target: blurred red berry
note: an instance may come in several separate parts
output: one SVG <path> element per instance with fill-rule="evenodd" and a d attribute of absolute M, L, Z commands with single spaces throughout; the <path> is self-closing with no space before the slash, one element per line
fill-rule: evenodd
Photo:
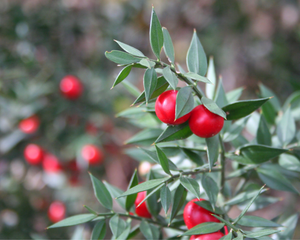
<path fill-rule="evenodd" d="M 59 161 L 56 156 L 48 153 L 44 155 L 43 162 L 43 167 L 44 171 L 49 172 L 57 172 L 61 170 L 62 168 L 62 167 Z"/>
<path fill-rule="evenodd" d="M 80 97 L 82 93 L 83 89 L 83 87 L 80 80 L 76 77 L 71 75 L 67 75 L 61 80 L 60 85 L 60 89 L 63 96 L 68 99 L 73 100 L 74 100 Z"/>
<path fill-rule="evenodd" d="M 60 221 L 64 219 L 65 217 L 66 212 L 66 208 L 64 204 L 65 203 L 63 203 L 59 201 L 54 201 L 56 202 L 52 202 L 48 210 L 48 216 L 51 222 L 55 223 Z"/>
<path fill-rule="evenodd" d="M 82 148 L 81 154 L 84 160 L 86 160 L 89 164 L 94 165 L 102 163 L 103 159 L 103 155 L 101 151 L 97 146 L 90 144 L 86 145 Z"/>
<path fill-rule="evenodd" d="M 141 201 L 143 201 L 146 196 L 146 191 L 142 191 L 144 192 L 139 192 L 137 195 L 137 197 L 135 201 L 135 211 L 138 216 L 147 218 L 151 218 L 151 215 L 149 211 L 148 210 L 146 203 L 146 201 L 145 201 L 138 207 L 137 207 Z"/>
<path fill-rule="evenodd" d="M 24 151 L 24 157 L 29 164 L 36 165 L 42 162 L 44 153 L 42 148 L 39 146 L 35 144 L 30 144 L 28 145 L 27 145 Z"/>
<path fill-rule="evenodd" d="M 21 120 L 19 124 L 19 129 L 23 132 L 27 134 L 31 134 L 37 131 L 38 127 L 39 129 L 40 122 L 39 118 L 35 115 L 31 116 L 31 117 Z"/>

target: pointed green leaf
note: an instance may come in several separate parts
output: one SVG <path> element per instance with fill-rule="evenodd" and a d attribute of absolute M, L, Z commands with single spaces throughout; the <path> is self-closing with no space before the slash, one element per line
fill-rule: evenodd
<path fill-rule="evenodd" d="M 101 181 L 96 178 L 90 173 L 90 177 L 93 185 L 94 193 L 100 203 L 106 208 L 112 210 L 112 198 L 109 192 L 105 186 Z"/>
<path fill-rule="evenodd" d="M 260 119 L 259 124 L 256 135 L 256 139 L 258 144 L 266 145 L 270 146 L 272 145 L 272 141 L 270 132 L 266 121 L 263 115 L 261 115 Z"/>
<path fill-rule="evenodd" d="M 151 144 L 161 135 L 162 131 L 161 129 L 145 129 L 135 135 L 128 140 L 127 139 L 126 144 L 143 144 L 147 145 Z"/>
<path fill-rule="evenodd" d="M 115 50 L 114 50 L 110 52 L 106 51 L 105 54 L 105 55 L 109 60 L 118 64 L 125 65 L 138 62 L 140 61 L 140 58 L 135 57 L 127 53 L 121 51 Z"/>
<path fill-rule="evenodd" d="M 191 87 L 187 86 L 182 88 L 178 91 L 176 98 L 175 117 L 176 120 L 185 115 L 189 113 L 193 110 L 194 106 L 194 98 L 192 94 L 192 90 Z"/>
<path fill-rule="evenodd" d="M 223 228 L 225 224 L 223 223 L 210 222 L 206 222 L 197 225 L 184 233 L 183 236 L 192 235 L 205 234 L 215 232 Z"/>
<path fill-rule="evenodd" d="M 127 223 L 116 214 L 110 219 L 109 224 L 111 231 L 114 236 L 114 239 L 118 238 L 123 232 L 126 228 L 127 227 Z"/>
<path fill-rule="evenodd" d="M 155 141 L 155 143 L 166 142 L 178 140 L 185 139 L 192 135 L 193 134 L 189 127 L 188 121 L 184 123 L 179 125 L 168 126 Z"/>
<path fill-rule="evenodd" d="M 209 169 L 213 169 L 212 168 L 214 164 L 217 160 L 219 155 L 219 135 L 216 135 L 210 138 L 206 138 L 207 150 L 208 159 L 209 163 Z"/>
<path fill-rule="evenodd" d="M 261 190 L 254 190 L 250 191 L 251 190 L 247 191 L 246 191 L 239 194 L 235 196 L 223 204 L 228 205 L 235 205 L 240 203 L 244 203 L 243 202 L 253 198 L 255 196 L 259 193 L 262 193 Z"/>
<path fill-rule="evenodd" d="M 217 197 L 219 192 L 219 188 L 216 182 L 207 174 L 206 173 L 203 177 L 201 182 L 204 189 L 214 209 L 215 203 L 216 205 Z"/>
<path fill-rule="evenodd" d="M 80 214 L 62 220 L 48 227 L 47 229 L 62 227 L 71 226 L 80 224 L 91 221 L 92 220 L 96 218 L 97 216 L 93 214 Z"/>
<path fill-rule="evenodd" d="M 128 236 L 127 239 L 133 239 L 136 235 L 140 233 L 139 225 L 135 225 L 131 230 L 131 231 Z"/>
<path fill-rule="evenodd" d="M 279 158 L 279 165 L 284 168 L 289 170 L 292 171 L 300 172 L 300 163 L 299 159 L 292 155 L 288 154 L 281 154 Z"/>
<path fill-rule="evenodd" d="M 193 36 L 190 44 L 186 58 L 186 64 L 188 68 L 189 72 L 193 72 L 198 74 L 204 77 L 207 71 L 207 59 L 204 50 L 195 30 L 194 31 Z"/>
<path fill-rule="evenodd" d="M 110 193 L 113 198 L 115 198 L 122 194 L 123 192 L 122 190 L 104 181 L 105 182 L 103 182 L 106 187 Z M 125 199 L 123 198 L 121 199 L 116 199 L 116 200 L 124 210 L 125 208 Z"/>
<path fill-rule="evenodd" d="M 100 240 L 104 239 L 104 238 L 106 234 L 106 220 L 104 219 L 99 221 L 98 221 L 94 227 L 93 230 L 92 234 L 90 239 L 93 240 Z"/>
<path fill-rule="evenodd" d="M 178 79 L 176 75 L 172 72 L 169 66 L 165 67 L 162 71 L 163 75 L 166 80 L 174 90 L 175 90 L 178 84 Z"/>
<path fill-rule="evenodd" d="M 114 41 L 125 51 L 132 55 L 139 57 L 145 57 L 145 55 L 139 50 L 129 45 L 116 40 Z"/>
<path fill-rule="evenodd" d="M 150 68 L 149 69 L 154 67 L 155 66 L 155 62 L 148 60 L 150 59 L 144 58 L 140 60 L 139 63 L 140 64 L 143 66 L 145 66 L 146 68 Z"/>
<path fill-rule="evenodd" d="M 200 166 L 204 164 L 204 162 L 201 156 L 199 155 L 201 154 L 196 153 L 196 152 L 189 149 L 183 148 L 181 148 L 181 149 L 186 156 L 192 161 L 198 165 Z"/>
<path fill-rule="evenodd" d="M 242 226 L 251 227 L 280 227 L 281 225 L 272 221 L 266 219 L 261 217 L 248 215 L 245 215 L 236 223 Z"/>
<path fill-rule="evenodd" d="M 214 113 L 226 119 L 226 113 L 220 108 L 219 107 L 214 101 L 203 96 L 201 99 L 201 100 L 203 104 L 207 109 L 213 113 Z"/>
<path fill-rule="evenodd" d="M 260 98 L 262 99 L 244 100 L 235 102 L 227 105 L 222 108 L 225 113 L 226 111 L 227 119 L 228 120 L 235 120 L 246 116 L 250 114 L 261 106 L 271 98 Z"/>
<path fill-rule="evenodd" d="M 290 106 L 284 113 L 282 117 L 278 123 L 277 128 L 277 134 L 278 138 L 283 145 L 286 145 L 290 143 L 293 139 L 296 133 L 296 127 L 295 122 L 291 113 Z"/>
<path fill-rule="evenodd" d="M 95 215 L 97 215 L 97 212 L 92 209 L 89 207 L 85 205 L 83 206 L 91 213 Z"/>
<path fill-rule="evenodd" d="M 131 211 L 130 210 L 134 203 L 136 199 L 137 195 L 138 194 L 131 194 L 133 195 L 128 195 L 125 199 L 125 206 L 127 211 Z M 133 174 L 129 183 L 128 187 L 127 191 L 128 190 L 138 185 L 139 183 L 137 174 L 137 170 L 135 170 Z"/>
<path fill-rule="evenodd" d="M 187 189 L 187 190 L 193 194 L 199 199 L 200 199 L 200 187 L 197 181 L 191 178 L 181 176 L 180 178 L 180 182 L 183 187 Z"/>
<path fill-rule="evenodd" d="M 272 106 L 273 106 L 276 111 L 279 111 L 281 107 L 280 104 L 279 100 L 275 93 L 261 83 L 259 85 L 261 96 L 265 98 L 266 97 L 271 97 L 273 98 L 269 101 Z"/>
<path fill-rule="evenodd" d="M 147 240 L 150 240 L 159 239 L 159 229 L 151 224 L 150 225 L 147 221 L 143 220 L 142 221 L 140 225 L 140 230 Z"/>
<path fill-rule="evenodd" d="M 236 139 L 240 134 L 244 128 L 249 118 L 244 118 L 236 121 L 232 124 L 230 125 L 229 129 L 225 130 L 225 131 L 223 135 L 223 141 L 226 142 L 230 142 Z M 230 123 L 228 121 L 224 123 Z M 224 130 L 224 127 L 223 128 Z"/>
<path fill-rule="evenodd" d="M 147 69 L 145 72 L 143 80 L 145 92 L 146 103 L 148 103 L 150 99 L 150 98 L 154 91 L 156 87 L 157 81 L 157 75 L 154 68 L 150 68 L 152 69 Z"/>
<path fill-rule="evenodd" d="M 133 65 L 129 65 L 125 67 L 120 71 L 120 72 L 117 77 L 112 87 L 112 88 L 114 87 L 125 79 L 129 74 L 131 70 L 132 66 Z"/>
<path fill-rule="evenodd" d="M 230 232 L 226 235 L 224 236 L 219 240 L 231 240 L 232 238 L 232 232 Z"/>
<path fill-rule="evenodd" d="M 208 84 L 204 87 L 206 87 L 206 94 L 207 98 L 212 99 L 214 99 L 215 91 L 216 80 L 216 76 L 214 62 L 213 57 L 210 57 L 209 60 L 209 64 L 207 73 L 207 77 L 210 81 L 213 84 Z"/>
<path fill-rule="evenodd" d="M 240 97 L 244 89 L 245 88 L 240 87 L 242 88 L 238 88 L 233 90 L 226 93 L 226 97 L 229 103 L 232 103 L 237 101 Z"/>
<path fill-rule="evenodd" d="M 293 117 L 295 120 L 296 121 L 300 120 L 300 91 L 295 91 L 297 92 L 292 93 L 286 100 L 284 104 L 283 109 L 285 110 L 289 107 L 291 108 L 291 112 Z"/>
<path fill-rule="evenodd" d="M 215 99 L 214 99 L 217 105 L 221 108 L 228 104 L 228 100 L 227 100 L 225 91 L 223 86 L 222 79 L 220 76 L 219 81 L 219 82 L 215 97 Z"/>
<path fill-rule="evenodd" d="M 130 224 L 127 224 L 127 226 L 123 232 L 115 239 L 117 240 L 121 240 L 128 239 L 128 237 L 130 233 L 131 228 Z"/>
<path fill-rule="evenodd" d="M 159 61 L 160 59 L 160 53 L 163 46 L 164 41 L 162 28 L 158 18 L 153 7 L 152 6 L 152 11 L 150 23 L 150 31 L 149 35 L 150 39 L 150 44 L 153 52 Z"/>
<path fill-rule="evenodd" d="M 172 40 L 169 33 L 167 29 L 163 27 L 162 29 L 163 33 L 164 44 L 163 45 L 165 53 L 169 61 L 169 62 L 174 63 L 175 61 L 175 56 L 174 49 L 173 45 Z"/>
<path fill-rule="evenodd" d="M 243 240 L 244 238 L 243 234 L 242 233 L 238 231 L 237 233 L 237 237 L 232 240 Z"/>
<path fill-rule="evenodd" d="M 264 229 L 262 230 L 258 230 L 254 232 L 248 233 L 247 232 L 246 237 L 251 238 L 257 238 L 269 235 L 280 232 L 280 230 L 268 229 Z"/>
<path fill-rule="evenodd" d="M 283 227 L 279 229 L 282 231 L 276 234 L 278 238 L 276 239 L 288 240 L 292 239 L 297 226 L 298 218 L 299 218 L 299 214 L 297 213 L 290 216 L 282 221 L 279 218 L 279 222 L 283 225 Z"/>
<path fill-rule="evenodd" d="M 163 151 L 156 145 L 155 146 L 156 150 L 158 159 L 159 159 L 160 164 L 162 168 L 167 174 L 171 175 L 171 173 L 169 167 L 169 160 Z"/>
<path fill-rule="evenodd" d="M 169 208 L 172 202 L 172 197 L 170 189 L 169 190 L 168 186 L 164 185 L 161 189 L 160 193 L 161 203 L 164 210 L 167 215 L 167 213 Z"/>
<path fill-rule="evenodd" d="M 180 210 L 184 203 L 187 195 L 187 191 L 185 189 L 182 185 L 180 185 L 176 188 L 175 193 L 173 199 L 173 203 L 171 211 L 170 220 L 169 218 L 170 224 L 172 221 L 176 216 L 179 210 Z"/>
<path fill-rule="evenodd" d="M 193 202 L 195 203 L 199 206 L 213 213 L 220 214 L 224 214 L 224 213 L 221 208 L 215 207 L 215 209 L 213 209 L 210 202 L 205 200 L 200 200 L 202 201 L 197 201 Z"/>
<path fill-rule="evenodd" d="M 146 203 L 147 208 L 152 216 L 157 217 L 161 209 L 161 204 L 158 204 L 158 201 L 160 197 L 160 191 L 159 191 L 163 186 L 166 183 L 162 183 L 154 189 L 152 190 L 147 190 Z M 154 173 L 152 169 L 151 168 L 147 176 L 147 181 L 149 181 L 153 180 L 157 178 Z"/>
<path fill-rule="evenodd" d="M 212 84 L 210 80 L 207 78 L 196 73 L 192 72 L 187 72 L 189 73 L 184 73 L 183 75 L 188 78 L 193 79 L 197 81 L 203 82 L 205 83 Z"/>

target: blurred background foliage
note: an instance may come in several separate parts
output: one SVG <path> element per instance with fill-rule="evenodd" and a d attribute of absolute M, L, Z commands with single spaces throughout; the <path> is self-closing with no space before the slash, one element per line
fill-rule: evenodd
<path fill-rule="evenodd" d="M 214 56 L 217 71 L 223 78 L 223 82 L 226 92 L 240 86 L 246 87 L 244 98 L 255 96 L 260 82 L 274 91 L 282 102 L 294 91 L 300 90 L 300 2 L 295 0 L 286 1 L 248 0 L 199 0 L 181 1 L 99 0 L 0 0 L 0 188 L 0 239 L 54 239 L 71 238 L 72 228 L 45 231 L 45 227 L 50 224 L 46 214 L 49 204 L 55 200 L 63 201 L 67 207 L 67 215 L 73 215 L 84 211 L 83 204 L 98 207 L 93 196 L 87 170 L 121 189 L 125 189 L 133 170 L 138 164 L 122 153 L 123 143 L 135 130 L 122 120 L 114 117 L 116 113 L 130 106 L 134 98 L 121 86 L 116 87 L 116 91 L 109 91 L 118 70 L 113 63 L 105 60 L 104 51 L 119 48 L 111 39 L 116 39 L 138 48 L 148 56 L 154 57 L 150 51 L 148 34 L 151 4 L 153 4 L 163 26 L 167 27 L 174 43 L 176 60 L 183 65 L 194 27 L 197 31 L 208 56 Z M 55 176 L 47 174 L 40 167 L 27 165 L 23 157 L 23 150 L 28 143 L 38 143 L 48 152 L 56 155 L 64 166 L 64 171 Z M 79 100 L 71 101 L 62 98 L 59 89 L 59 82 L 67 74 L 75 75 L 80 78 L 84 86 L 84 94 Z M 80 150 L 83 145 L 90 143 L 96 144 L 104 151 L 105 161 L 101 166 L 89 167 L 80 159 Z M 35 135 L 25 135 L 17 129 L 19 121 L 34 114 L 38 115 L 42 124 Z M 128 81 L 140 88 L 142 84 L 142 71 L 136 70 L 129 75 Z M 79 166 L 75 172 L 69 164 L 75 160 Z"/>

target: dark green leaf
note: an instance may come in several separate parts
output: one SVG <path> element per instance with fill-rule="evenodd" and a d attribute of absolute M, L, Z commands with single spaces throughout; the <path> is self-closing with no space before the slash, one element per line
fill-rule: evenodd
<path fill-rule="evenodd" d="M 95 226 L 94 225 L 93 231 L 91 235 L 91 240 L 100 240 L 104 239 L 104 238 L 106 234 L 106 220 L 104 219 L 99 221 L 98 221 Z"/>
<path fill-rule="evenodd" d="M 162 131 L 161 129 L 146 129 L 138 133 L 128 140 L 127 139 L 126 144 L 144 144 L 148 145 L 153 143 L 158 137 L 159 136 L 161 135 Z"/>
<path fill-rule="evenodd" d="M 203 160 L 200 155 L 201 154 L 196 153 L 196 152 L 186 148 L 181 148 L 181 149 L 186 156 L 191 160 L 198 165 L 200 165 L 200 166 L 204 164 Z"/>
<path fill-rule="evenodd" d="M 162 183 L 154 189 L 152 190 L 147 190 L 146 203 L 148 211 L 149 209 L 150 214 L 156 218 L 161 210 L 161 204 L 158 204 L 158 201 L 160 197 L 160 191 L 159 191 L 165 184 L 166 183 Z M 151 169 L 148 174 L 147 176 L 147 180 L 148 182 L 157 178 L 157 176 L 155 176 L 155 172 Z"/>
<path fill-rule="evenodd" d="M 197 225 L 184 233 L 183 236 L 192 235 L 205 234 L 215 232 L 219 230 L 224 227 L 225 224 L 223 223 L 210 222 L 206 222 Z"/>
<path fill-rule="evenodd" d="M 139 57 L 145 57 L 145 55 L 139 50 L 129 45 L 116 40 L 114 41 L 124 50 L 132 55 Z"/>
<path fill-rule="evenodd" d="M 127 211 L 131 211 L 130 210 L 134 203 L 136 199 L 137 195 L 138 194 L 131 194 L 133 195 L 128 195 L 125 199 L 125 206 Z M 129 183 L 128 187 L 127 191 L 128 190 L 134 187 L 139 184 L 137 173 L 137 170 L 135 170 L 133 174 Z"/>
<path fill-rule="evenodd" d="M 117 239 L 125 230 L 127 226 L 126 222 L 122 219 L 116 214 L 110 219 L 109 224 L 111 231 L 114 236 L 114 239 Z"/>
<path fill-rule="evenodd" d="M 129 65 L 125 67 L 120 71 L 120 72 L 117 77 L 112 87 L 112 88 L 114 87 L 125 79 L 129 74 L 131 70 L 132 66 L 133 65 Z"/>
<path fill-rule="evenodd" d="M 131 230 L 131 231 L 128 236 L 127 239 L 131 239 L 135 237 L 136 235 L 140 233 L 139 225 L 135 225 Z"/>
<path fill-rule="evenodd" d="M 199 200 L 200 198 L 200 187 L 197 181 L 191 178 L 186 177 L 182 176 L 180 176 L 180 181 L 181 185 L 185 188 L 190 192 L 195 195 Z"/>
<path fill-rule="evenodd" d="M 160 193 L 161 203 L 162 206 L 166 214 L 167 214 L 169 208 L 172 202 L 172 197 L 170 189 L 169 190 L 168 186 L 164 185 L 161 189 Z"/>
<path fill-rule="evenodd" d="M 250 114 L 261 106 L 267 101 L 271 98 L 260 98 L 262 99 L 244 100 L 235 102 L 227 105 L 222 108 L 225 113 L 226 111 L 227 119 L 228 120 L 236 120 L 240 118 L 244 117 Z"/>
<path fill-rule="evenodd" d="M 293 171 L 300 172 L 300 163 L 299 159 L 292 155 L 286 154 L 281 154 L 279 158 L 279 162 L 280 166 L 291 171 Z"/>
<path fill-rule="evenodd" d="M 175 61 L 175 56 L 173 44 L 169 33 L 167 29 L 163 27 L 162 29 L 163 33 L 164 44 L 163 45 L 165 53 L 169 61 L 169 62 L 174 63 Z"/>
<path fill-rule="evenodd" d="M 283 145 L 286 145 L 290 143 L 293 139 L 296 133 L 296 127 L 295 122 L 292 116 L 290 108 L 290 106 L 284 113 L 282 117 L 278 123 L 277 128 L 277 134 L 278 138 Z"/>
<path fill-rule="evenodd" d="M 117 63 L 117 64 L 126 65 L 133 63 L 139 62 L 140 60 L 140 58 L 135 57 L 127 53 L 121 51 L 115 50 L 114 50 L 110 52 L 106 51 L 105 54 L 105 56 L 111 61 Z"/>
<path fill-rule="evenodd" d="M 140 225 L 140 230 L 147 240 L 150 240 L 159 239 L 159 229 L 151 224 L 150 225 L 147 221 L 143 220 L 142 221 Z"/>
<path fill-rule="evenodd" d="M 242 233 L 238 231 L 237 233 L 237 237 L 232 240 L 243 240 L 244 238 L 243 234 Z"/>
<path fill-rule="evenodd" d="M 170 218 L 170 224 L 172 221 L 176 216 L 179 210 L 180 210 L 184 203 L 187 195 L 187 191 L 185 189 L 182 185 L 180 185 L 176 188 L 175 193 L 173 199 L 173 203 Z"/>
<path fill-rule="evenodd" d="M 93 185 L 94 193 L 100 203 L 106 208 L 112 210 L 112 198 L 109 192 L 103 183 L 92 175 L 93 174 L 89 173 L 90 175 L 91 180 Z"/>
<path fill-rule="evenodd" d="M 122 190 L 104 181 L 105 182 L 103 182 L 106 187 L 110 193 L 113 198 L 115 198 L 122 194 L 123 192 Z M 116 200 L 124 210 L 125 208 L 125 199 L 123 198 L 119 199 L 116 199 Z"/>
<path fill-rule="evenodd" d="M 201 182 L 204 189 L 214 209 L 217 200 L 217 196 L 219 192 L 219 188 L 216 182 L 207 174 L 206 173 L 203 177 Z"/>
<path fill-rule="evenodd" d="M 204 50 L 195 30 L 194 31 L 193 36 L 190 44 L 186 58 L 186 64 L 188 68 L 189 72 L 193 72 L 198 74 L 204 77 L 207 71 L 207 59 Z"/>
<path fill-rule="evenodd" d="M 258 128 L 257 130 L 256 139 L 258 144 L 266 145 L 270 146 L 272 145 L 272 141 L 270 132 L 266 121 L 263 115 L 261 115 Z"/>
<path fill-rule="evenodd" d="M 226 119 L 226 113 L 220 108 L 219 107 L 214 101 L 203 96 L 201 99 L 201 100 L 203 104 L 207 109 L 213 113 L 214 113 Z"/>
<path fill-rule="evenodd" d="M 196 204 L 205 209 L 211 212 L 218 214 L 223 214 L 223 212 L 220 208 L 216 207 L 214 208 L 216 209 L 213 209 L 210 202 L 205 200 L 201 200 L 203 201 L 195 201 Z"/>
<path fill-rule="evenodd" d="M 189 127 L 188 121 L 184 123 L 179 125 L 168 126 L 155 141 L 155 143 L 166 142 L 178 140 L 185 139 L 193 134 Z"/>
<path fill-rule="evenodd" d="M 176 98 L 175 116 L 175 120 L 176 120 L 185 115 L 189 113 L 193 110 L 194 106 L 194 98 L 192 94 L 192 90 L 191 87 L 187 86 L 182 88 L 178 91 Z"/>
<path fill-rule="evenodd" d="M 115 239 L 117 240 L 121 240 L 128 239 L 128 237 L 130 233 L 131 228 L 130 224 L 127 224 L 127 226 L 123 232 Z"/>
<path fill-rule="evenodd" d="M 80 214 L 78 215 L 77 215 L 64 219 L 63 220 L 52 225 L 47 228 L 48 229 L 62 227 L 71 226 L 80 224 L 91 221 L 92 220 L 97 217 L 96 215 L 92 214 Z"/>
<path fill-rule="evenodd" d="M 207 78 L 196 73 L 192 72 L 187 72 L 189 73 L 184 73 L 183 75 L 188 78 L 193 79 L 197 81 L 203 82 L 205 83 L 212 84 L 212 82 Z"/>
<path fill-rule="evenodd" d="M 219 81 L 219 82 L 215 97 L 215 99 L 214 99 L 217 105 L 222 108 L 223 107 L 228 104 L 228 99 L 227 101 L 226 94 L 222 83 L 222 79 L 220 76 Z"/>
<path fill-rule="evenodd" d="M 155 12 L 154 8 L 152 8 L 152 11 L 150 23 L 150 34 L 149 32 L 150 40 L 150 44 L 153 52 L 157 58 L 159 61 L 160 59 L 160 53 L 163 46 L 164 41 L 162 28 L 158 18 Z"/>
<path fill-rule="evenodd" d="M 175 90 L 178 84 L 178 79 L 176 75 L 171 70 L 169 66 L 165 67 L 162 71 L 163 75 L 166 80 L 174 90 Z"/>
<path fill-rule="evenodd" d="M 224 236 L 219 240 L 231 240 L 232 238 L 232 232 L 230 232 L 226 235 Z"/>
<path fill-rule="evenodd" d="M 146 103 L 148 103 L 150 99 L 150 98 L 155 90 L 157 83 L 157 75 L 154 68 L 151 68 L 146 70 L 144 76 L 143 81 L 145 92 Z"/>
<path fill-rule="evenodd" d="M 237 223 L 237 224 L 248 227 L 277 227 L 281 226 L 281 225 L 269 220 L 265 219 L 261 217 L 256 216 L 244 215 Z"/>
<path fill-rule="evenodd" d="M 213 166 L 216 161 L 217 161 L 219 153 L 219 135 L 216 135 L 210 138 L 206 138 L 207 150 L 208 159 L 209 163 L 209 169 L 212 169 Z"/>
<path fill-rule="evenodd" d="M 156 150 L 158 159 L 159 159 L 160 164 L 162 168 L 167 174 L 171 175 L 171 173 L 169 167 L 169 160 L 165 154 L 160 148 L 155 145 Z"/>
<path fill-rule="evenodd" d="M 262 230 L 258 230 L 254 232 L 248 233 L 247 232 L 246 237 L 251 238 L 257 238 L 273 234 L 279 232 L 280 232 L 280 230 L 268 229 L 264 229 Z"/>

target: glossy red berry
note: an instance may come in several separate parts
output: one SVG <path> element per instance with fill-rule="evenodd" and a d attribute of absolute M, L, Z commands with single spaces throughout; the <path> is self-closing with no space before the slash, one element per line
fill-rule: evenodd
<path fill-rule="evenodd" d="M 80 97 L 82 93 L 83 89 L 83 87 L 80 80 L 76 77 L 71 75 L 67 75 L 61 80 L 60 84 L 60 88 L 61 92 L 65 98 L 69 99 L 74 100 Z"/>
<path fill-rule="evenodd" d="M 146 196 L 146 191 L 142 191 L 144 192 L 139 192 L 137 195 L 137 197 L 135 201 L 135 211 L 138 216 L 146 218 L 151 218 L 151 215 L 149 211 L 148 210 L 146 203 L 146 201 L 145 201 L 138 207 L 137 207 L 141 201 L 143 201 Z"/>
<path fill-rule="evenodd" d="M 84 160 L 85 160 L 90 163 L 88 164 L 94 165 L 99 164 L 103 162 L 103 155 L 101 151 L 97 146 L 90 144 L 89 145 L 85 145 L 82 149 L 81 153 Z"/>
<path fill-rule="evenodd" d="M 175 121 L 175 115 L 176 99 L 178 91 L 176 90 L 168 90 L 161 94 L 157 99 L 155 105 L 155 111 L 158 118 L 163 122 L 167 124 L 176 125 L 182 124 L 188 120 L 191 114 L 191 112 L 181 117 Z"/>
<path fill-rule="evenodd" d="M 189 121 L 189 125 L 192 132 L 196 135 L 203 138 L 209 138 L 214 136 L 220 132 L 223 127 L 224 123 L 224 118 L 211 112 L 203 105 L 199 105 L 192 110 L 191 115 Z"/>
<path fill-rule="evenodd" d="M 35 144 L 31 144 L 27 145 L 24 151 L 24 157 L 29 164 L 36 165 L 42 162 L 44 153 L 43 154 L 43 149 L 39 146 Z"/>
<path fill-rule="evenodd" d="M 199 224 L 206 222 L 220 222 L 219 220 L 211 215 L 213 213 L 201 207 L 194 202 L 199 201 L 198 199 L 194 199 L 187 203 L 187 204 L 184 209 L 183 215 L 184 221 L 188 229 L 190 229 Z M 200 199 L 200 201 L 203 201 L 205 199 Z"/>
<path fill-rule="evenodd" d="M 57 172 L 61 170 L 62 168 L 62 167 L 59 161 L 56 156 L 55 156 L 51 154 L 47 153 L 48 154 L 45 154 L 43 161 L 43 167 L 44 171 L 49 172 Z"/>
<path fill-rule="evenodd" d="M 19 129 L 23 132 L 27 134 L 31 134 L 35 132 L 39 127 L 40 123 L 39 118 L 35 115 L 28 118 L 21 120 L 19 124 Z"/>
<path fill-rule="evenodd" d="M 224 234 L 219 231 L 217 232 L 210 233 L 208 234 L 196 235 L 192 235 L 190 238 L 190 240 L 218 240 L 224 236 Z"/>
<path fill-rule="evenodd" d="M 60 221 L 64 219 L 65 217 L 66 212 L 66 208 L 64 204 L 65 203 L 63 203 L 59 201 L 52 202 L 48 210 L 48 216 L 51 222 L 55 223 Z"/>

